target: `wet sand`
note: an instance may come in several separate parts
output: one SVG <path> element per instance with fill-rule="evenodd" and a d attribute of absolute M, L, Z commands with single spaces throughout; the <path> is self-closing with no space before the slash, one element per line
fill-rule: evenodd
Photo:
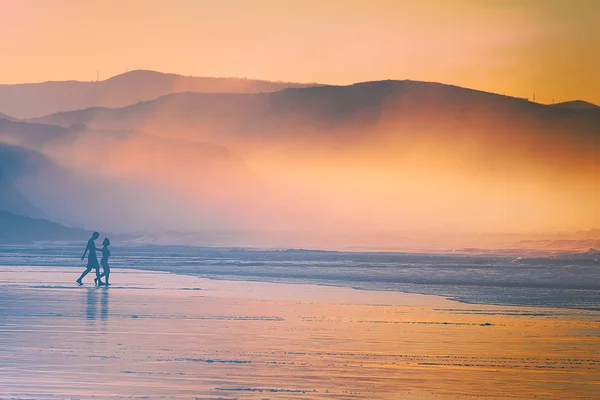
<path fill-rule="evenodd" d="M 85 287 L 78 287 L 74 282 L 81 270 L 76 268 L 40 267 L 0 267 L 0 398 L 94 398 L 123 397 L 224 399 L 269 398 L 285 399 L 520 398 L 598 398 L 600 393 L 600 312 L 589 311 L 463 304 L 438 297 L 391 292 L 372 292 L 337 287 L 211 280 L 174 274 L 133 270 L 115 271 L 112 288 L 93 288 L 90 274 Z"/>

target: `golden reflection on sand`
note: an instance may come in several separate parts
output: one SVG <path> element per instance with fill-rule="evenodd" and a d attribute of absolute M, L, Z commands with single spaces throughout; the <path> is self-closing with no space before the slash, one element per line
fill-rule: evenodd
<path fill-rule="evenodd" d="M 465 304 L 430 296 L 388 292 L 371 292 L 333 287 L 211 280 L 165 273 L 126 270 L 115 273 L 112 288 L 77 287 L 74 282 L 79 270 L 70 268 L 0 267 L 0 398 L 111 397 L 224 398 L 344 399 L 403 398 L 596 398 L 600 392 L 600 312 Z"/>

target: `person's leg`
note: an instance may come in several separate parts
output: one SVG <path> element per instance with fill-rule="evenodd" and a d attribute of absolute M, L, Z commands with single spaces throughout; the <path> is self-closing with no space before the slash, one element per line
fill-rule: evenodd
<path fill-rule="evenodd" d="M 95 266 L 96 277 L 94 280 L 95 283 L 99 286 L 105 285 L 104 284 L 101 280 L 100 267 L 97 263 Z"/>
<path fill-rule="evenodd" d="M 82 279 L 93 269 L 88 267 L 81 275 L 76 281 L 77 283 L 82 284 Z"/>
<path fill-rule="evenodd" d="M 100 275 L 99 278 L 105 277 L 107 275 L 107 271 L 109 271 L 108 267 L 104 264 L 102 264 L 102 267 L 103 271 Z"/>
<path fill-rule="evenodd" d="M 103 271 L 102 275 L 101 273 L 98 279 L 103 278 L 101 277 L 106 277 L 105 281 L 105 285 L 108 285 L 108 281 L 110 273 L 110 268 L 108 264 L 103 262 L 101 264 Z"/>

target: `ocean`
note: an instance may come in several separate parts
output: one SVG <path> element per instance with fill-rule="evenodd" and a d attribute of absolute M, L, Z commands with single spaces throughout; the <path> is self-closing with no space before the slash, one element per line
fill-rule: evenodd
<path fill-rule="evenodd" d="M 190 246 L 120 245 L 111 247 L 111 282 L 118 282 L 119 269 L 126 268 L 159 271 L 224 280 L 251 281 L 286 283 L 304 283 L 355 288 L 361 290 L 394 291 L 436 295 L 467 303 L 471 303 L 600 310 L 600 267 L 596 265 L 580 265 L 576 263 L 541 261 L 527 264 L 516 261 L 514 256 L 500 255 L 432 254 L 373 252 L 342 252 L 330 251 L 194 247 Z M 76 243 L 49 243 L 26 245 L 0 245 L 0 265 L 21 267 L 36 266 L 85 267 L 80 259 L 85 243 Z"/>

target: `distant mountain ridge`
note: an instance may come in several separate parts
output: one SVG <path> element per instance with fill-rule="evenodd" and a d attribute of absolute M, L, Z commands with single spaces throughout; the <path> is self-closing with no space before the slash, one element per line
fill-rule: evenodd
<path fill-rule="evenodd" d="M 197 92 L 238 93 L 249 93 L 272 92 L 291 87 L 303 87 L 317 85 L 309 84 L 279 82 L 234 78 L 221 78 L 193 77 L 142 70 L 135 70 L 105 80 L 85 82 L 79 81 L 56 81 L 8 85 L 0 83 L 0 111 L 17 118 L 32 118 L 63 111 L 83 109 L 93 107 L 121 107 L 156 98 L 167 94 L 190 91 Z"/>
<path fill-rule="evenodd" d="M 570 101 L 559 103 L 554 104 L 551 106 L 559 108 L 578 109 L 580 110 L 585 109 L 591 109 L 600 110 L 600 107 L 592 103 L 580 100 L 573 100 L 575 101 Z"/>
<path fill-rule="evenodd" d="M 173 106 L 170 110 L 173 117 L 184 117 L 191 119 L 209 117 L 215 112 L 235 118 L 242 112 L 247 117 L 262 118 L 266 113 L 275 115 L 299 110 L 303 111 L 305 116 L 353 118 L 362 109 L 369 111 L 381 106 L 388 96 L 396 94 L 410 94 L 412 104 L 423 103 L 428 106 L 443 105 L 449 98 L 453 100 L 452 107 L 462 103 L 474 104 L 475 100 L 493 99 L 505 105 L 509 104 L 532 108 L 544 106 L 521 99 L 459 87 L 435 83 L 412 81 L 373 81 L 344 86 L 325 85 L 306 88 L 291 88 L 271 93 L 250 94 L 246 93 L 209 93 L 187 92 L 168 94 L 156 99 L 118 108 L 98 107 L 56 113 L 37 118 L 30 118 L 30 122 L 53 124 L 66 127 L 76 124 L 86 125 L 93 121 L 102 120 L 106 117 L 111 118 L 118 118 L 122 121 L 134 114 L 140 115 L 153 113 L 169 106 Z"/>
<path fill-rule="evenodd" d="M 17 215 L 0 209 L 0 243 L 29 243 L 39 241 L 69 241 L 74 240 L 85 241 L 92 232 L 79 228 L 72 228 L 45 219 L 33 218 Z"/>
<path fill-rule="evenodd" d="M 266 133 L 269 129 L 274 131 L 320 129 L 343 129 L 377 125 L 381 121 L 402 120 L 404 125 L 418 121 L 419 128 L 443 124 L 444 128 L 461 128 L 470 121 L 489 125 L 491 129 L 502 125 L 511 130 L 516 124 L 530 123 L 555 129 L 567 125 L 568 129 L 588 130 L 600 129 L 600 114 L 594 110 L 561 108 L 530 102 L 523 99 L 438 83 L 411 81 L 395 81 L 389 80 L 359 83 L 346 86 L 323 86 L 300 88 L 290 88 L 270 93 L 204 93 L 188 92 L 165 95 L 156 99 L 120 108 L 109 108 L 97 107 L 53 114 L 28 121 L 61 126 L 67 128 L 78 125 L 104 129 L 141 129 L 149 125 L 166 129 L 174 126 L 194 129 L 198 127 L 230 133 L 237 131 Z"/>
<path fill-rule="evenodd" d="M 9 211 L 13 213 L 35 217 L 45 217 L 44 213 L 31 203 L 19 189 L 16 184 L 18 180 L 26 171 L 31 170 L 36 161 L 31 153 L 21 148 L 7 145 L 0 142 L 0 210 Z"/>
<path fill-rule="evenodd" d="M 59 126 L 47 124 L 42 124 L 2 118 L 0 116 L 0 139 L 10 143 L 17 143 L 21 145 L 28 145 L 31 147 L 37 147 L 51 141 L 63 139 L 70 135 L 71 132 L 65 128 Z"/>
<path fill-rule="evenodd" d="M 402 81 L 389 80 L 357 83 L 352 85 L 340 86 L 311 83 L 280 82 L 239 78 L 194 77 L 146 70 L 135 70 L 118 75 L 102 81 L 52 81 L 36 83 L 10 84 L 0 84 L 0 119 L 16 120 L 36 118 L 52 114 L 98 107 L 103 108 L 120 108 L 178 93 L 190 92 L 201 93 L 272 93 L 291 88 L 336 87 L 351 87 L 378 84 L 377 82 L 408 82 L 459 88 L 451 85 L 406 80 Z M 582 100 L 575 100 L 551 105 L 556 108 L 580 110 L 600 110 L 598 106 Z M 492 93 L 488 94 L 527 102 L 527 99 L 515 98 Z M 460 88 L 474 92 L 485 93 L 477 90 Z"/>
<path fill-rule="evenodd" d="M 5 114 L 0 112 L 0 120 L 16 121 L 17 119 Z"/>

